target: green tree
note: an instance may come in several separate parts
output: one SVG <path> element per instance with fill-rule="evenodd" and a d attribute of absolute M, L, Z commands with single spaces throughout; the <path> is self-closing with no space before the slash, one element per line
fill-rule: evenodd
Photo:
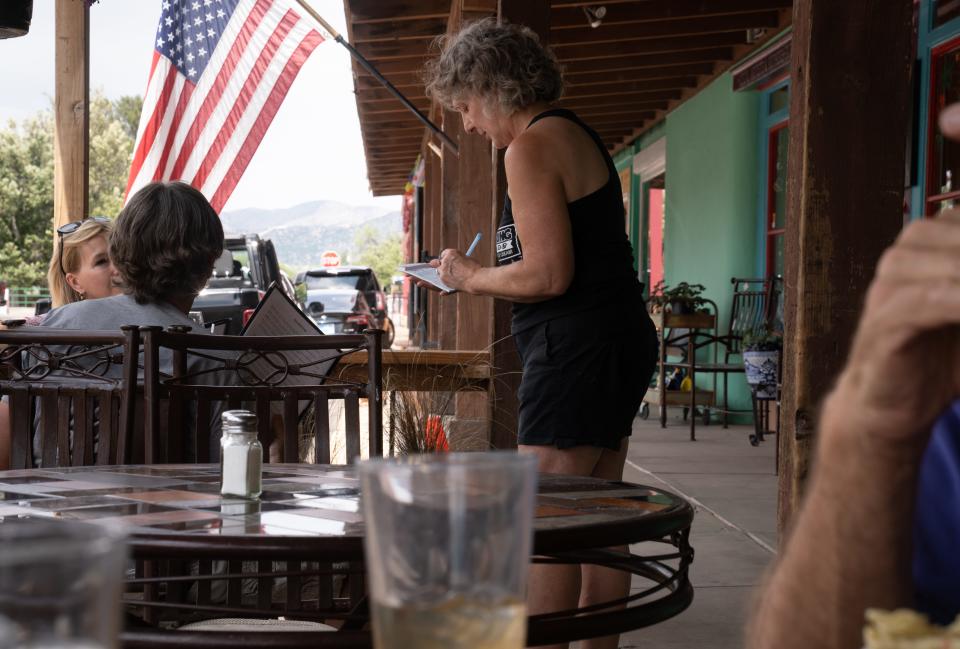
<path fill-rule="evenodd" d="M 12 285 L 33 286 L 44 284 L 46 265 L 52 249 L 53 175 L 53 123 L 50 111 L 43 111 L 19 124 L 11 121 L 6 128 L 0 129 L 0 280 Z"/>
<path fill-rule="evenodd" d="M 132 156 L 136 125 L 132 126 L 134 133 L 130 134 L 131 127 L 118 105 L 121 101 L 128 105 L 130 98 L 126 97 L 111 103 L 99 90 L 91 98 L 89 155 L 90 161 L 89 186 L 89 208 L 91 216 L 99 214 L 115 217 L 122 207 Z"/>
<path fill-rule="evenodd" d="M 114 116 L 122 125 L 125 132 L 131 140 L 135 140 L 139 124 L 143 103 L 142 97 L 138 96 L 123 96 L 114 101 L 112 105 Z"/>
<path fill-rule="evenodd" d="M 46 269 L 53 247 L 53 117 L 48 108 L 19 123 L 12 121 L 0 129 L 0 280 L 14 286 L 40 286 L 45 284 Z M 123 97 L 115 101 L 106 100 L 102 92 L 95 92 L 91 98 L 90 111 L 90 140 L 89 213 L 116 216 L 122 205 L 133 148 L 136 126 L 142 101 L 139 97 Z"/>
<path fill-rule="evenodd" d="M 380 236 L 372 226 L 366 226 L 356 233 L 354 247 L 357 252 L 358 264 L 371 267 L 378 278 L 382 286 L 389 286 L 392 276 L 403 262 L 402 235 L 398 233 L 385 236 Z"/>

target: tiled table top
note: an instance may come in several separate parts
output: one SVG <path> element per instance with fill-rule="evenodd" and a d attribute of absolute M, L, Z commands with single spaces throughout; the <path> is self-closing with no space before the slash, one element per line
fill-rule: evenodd
<path fill-rule="evenodd" d="M 287 539 L 302 543 L 314 538 L 329 545 L 339 542 L 356 547 L 364 532 L 360 510 L 358 481 L 352 467 L 297 464 L 265 464 L 262 496 L 256 502 L 221 496 L 218 465 L 103 466 L 24 470 L 0 472 L 0 522 L 29 516 L 101 521 L 128 526 L 132 540 L 156 539 L 225 537 L 245 543 L 256 542 L 256 538 L 272 541 Z M 535 526 L 535 549 L 542 551 L 592 547 L 602 540 L 604 546 L 655 538 L 689 526 L 692 513 L 690 505 L 673 494 L 645 486 L 586 478 L 541 474 Z"/>

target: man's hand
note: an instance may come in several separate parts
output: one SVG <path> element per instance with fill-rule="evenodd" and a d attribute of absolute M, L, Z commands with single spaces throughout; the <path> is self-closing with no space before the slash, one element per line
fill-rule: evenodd
<path fill-rule="evenodd" d="M 960 253 L 960 210 L 951 210 L 931 219 L 912 224 L 904 230 L 896 242 L 882 257 L 868 295 L 846 368 L 827 404 L 825 416 L 847 420 L 848 426 L 826 427 L 827 430 L 857 430 L 874 438 L 891 442 L 896 448 L 922 452 L 935 419 L 960 393 Z"/>

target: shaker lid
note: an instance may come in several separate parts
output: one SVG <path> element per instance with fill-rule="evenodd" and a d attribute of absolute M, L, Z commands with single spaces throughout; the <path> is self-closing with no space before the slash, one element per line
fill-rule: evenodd
<path fill-rule="evenodd" d="M 257 425 L 257 416 L 252 411 L 236 409 L 238 410 L 228 410 L 223 412 L 221 420 L 223 427 L 239 427 L 247 429 L 250 428 L 256 429 Z"/>

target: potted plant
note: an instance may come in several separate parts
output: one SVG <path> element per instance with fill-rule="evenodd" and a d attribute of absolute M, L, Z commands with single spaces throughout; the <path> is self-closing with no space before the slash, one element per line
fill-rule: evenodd
<path fill-rule="evenodd" d="M 672 287 L 660 281 L 653 287 L 648 301 L 653 312 L 669 311 L 675 314 L 693 314 L 705 309 L 706 302 L 702 295 L 705 288 L 702 284 L 692 284 L 685 282 L 681 282 Z"/>
<path fill-rule="evenodd" d="M 742 341 L 742 354 L 745 371 L 746 379 L 757 398 L 766 399 L 776 399 L 780 365 L 780 354 L 782 347 L 782 333 L 764 328 L 744 335 Z"/>

